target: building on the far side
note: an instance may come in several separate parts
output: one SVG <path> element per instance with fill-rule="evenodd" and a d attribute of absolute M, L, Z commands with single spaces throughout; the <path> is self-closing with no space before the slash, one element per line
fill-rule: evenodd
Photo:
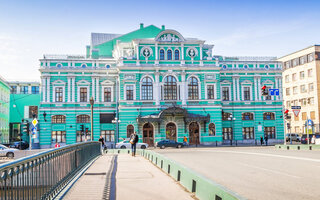
<path fill-rule="evenodd" d="M 277 60 L 283 62 L 283 94 L 284 104 L 285 108 L 289 110 L 291 119 L 286 122 L 290 123 L 291 133 L 297 133 L 301 134 L 306 133 L 306 123 L 307 119 L 311 119 L 314 125 L 313 132 L 319 133 L 319 113 L 320 73 L 320 45 L 314 45 L 284 56 Z M 301 106 L 300 113 L 296 117 L 293 112 L 292 106 Z M 287 125 L 286 127 L 286 132 L 289 132 Z M 311 128 L 309 132 L 311 132 Z"/>
<path fill-rule="evenodd" d="M 9 106 L 10 92 L 10 88 L 8 84 L 5 80 L 5 79 L 0 76 L 0 143 L 8 143 L 9 141 Z"/>
<path fill-rule="evenodd" d="M 29 142 L 29 138 L 27 134 L 23 133 L 21 124 L 22 120 L 31 122 L 33 118 L 38 118 L 38 111 L 40 103 L 40 83 L 35 81 L 33 82 L 14 81 L 9 83 L 11 89 L 10 96 L 10 116 L 9 120 L 10 128 L 10 142 L 23 140 Z"/>

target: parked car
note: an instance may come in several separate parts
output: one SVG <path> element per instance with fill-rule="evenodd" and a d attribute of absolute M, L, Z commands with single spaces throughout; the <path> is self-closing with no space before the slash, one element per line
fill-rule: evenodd
<path fill-rule="evenodd" d="M 173 147 L 180 148 L 184 146 L 184 144 L 180 142 L 177 142 L 173 140 L 169 140 L 167 139 L 165 140 L 159 141 L 156 146 L 162 148 L 160 149 L 164 149 L 166 147 Z"/>
<path fill-rule="evenodd" d="M 123 140 L 123 141 L 116 143 L 116 148 L 125 149 L 130 149 L 131 147 L 131 142 L 130 144 L 129 140 Z M 137 148 L 145 149 L 148 148 L 148 144 L 146 143 L 137 143 L 136 145 L 136 149 Z"/>
<path fill-rule="evenodd" d="M 286 134 L 286 142 L 290 142 L 290 140 L 291 138 L 291 141 L 300 142 L 301 140 L 301 136 L 300 138 L 299 134 L 293 133 L 289 133 L 291 134 Z"/>
<path fill-rule="evenodd" d="M 1 144 L 0 145 L 0 156 L 4 157 L 13 158 L 15 153 L 16 150 L 17 152 L 17 149 L 11 148 L 9 148 Z"/>
<path fill-rule="evenodd" d="M 301 139 L 301 143 L 304 144 L 308 144 L 307 134 L 303 134 L 305 135 L 302 135 Z M 318 138 L 319 140 L 320 136 L 319 134 L 309 134 L 309 144 L 311 144 L 311 140 L 313 136 L 314 135 L 315 135 L 317 140 Z"/>
<path fill-rule="evenodd" d="M 25 141 L 16 141 L 18 142 L 14 142 L 8 147 L 12 148 L 21 149 L 19 150 L 24 150 L 28 148 L 29 148 L 29 144 Z"/>

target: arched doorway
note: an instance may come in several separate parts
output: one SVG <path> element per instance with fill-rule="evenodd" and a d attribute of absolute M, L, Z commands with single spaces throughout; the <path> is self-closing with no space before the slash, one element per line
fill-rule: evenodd
<path fill-rule="evenodd" d="M 177 129 L 175 124 L 171 122 L 167 124 L 166 127 L 166 139 L 172 140 L 176 141 Z"/>
<path fill-rule="evenodd" d="M 150 123 L 146 123 L 145 125 L 144 123 L 143 130 L 143 142 L 148 144 L 150 146 L 154 146 L 154 140 L 153 125 Z"/>
<path fill-rule="evenodd" d="M 192 145 L 196 144 L 200 144 L 199 131 L 199 126 L 197 122 L 191 122 L 189 125 L 189 144 Z"/>

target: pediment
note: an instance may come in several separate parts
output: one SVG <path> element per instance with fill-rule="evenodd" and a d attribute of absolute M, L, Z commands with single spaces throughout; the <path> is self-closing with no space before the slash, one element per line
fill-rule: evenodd
<path fill-rule="evenodd" d="M 223 80 L 223 81 L 219 83 L 223 84 L 231 84 L 231 82 L 227 80 Z"/>
<path fill-rule="evenodd" d="M 53 83 L 52 81 L 52 85 L 63 85 L 67 84 L 63 81 L 59 79 L 60 80 L 55 80 Z"/>
<path fill-rule="evenodd" d="M 174 30 L 168 29 L 166 30 L 165 30 L 161 32 L 155 37 L 155 41 L 162 42 L 181 42 L 185 41 L 184 37 L 178 32 Z"/>
<path fill-rule="evenodd" d="M 115 83 L 109 80 L 104 80 L 106 81 L 101 82 L 101 85 L 114 85 Z"/>
<path fill-rule="evenodd" d="M 272 85 L 273 83 L 274 85 L 273 81 L 272 81 L 268 79 L 268 80 L 263 81 L 262 83 L 263 85 L 270 84 Z"/>
<path fill-rule="evenodd" d="M 242 84 L 252 84 L 252 82 L 248 80 L 245 80 L 240 83 Z"/>
<path fill-rule="evenodd" d="M 85 80 L 81 80 L 77 82 L 77 85 L 90 85 L 90 82 L 89 82 Z"/>

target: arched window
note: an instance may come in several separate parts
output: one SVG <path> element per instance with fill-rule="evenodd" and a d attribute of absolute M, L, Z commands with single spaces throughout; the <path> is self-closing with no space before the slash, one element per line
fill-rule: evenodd
<path fill-rule="evenodd" d="M 265 112 L 263 115 L 263 119 L 266 120 L 274 120 L 275 118 L 275 114 L 271 112 Z"/>
<path fill-rule="evenodd" d="M 142 100 L 152 100 L 153 98 L 153 86 L 152 79 L 149 77 L 145 77 L 142 81 L 141 91 L 142 93 Z"/>
<path fill-rule="evenodd" d="M 176 50 L 174 51 L 175 55 L 175 60 L 179 60 L 180 58 L 179 50 Z"/>
<path fill-rule="evenodd" d="M 167 100 L 177 100 L 177 82 L 175 77 L 171 76 L 167 76 L 166 78 L 165 76 L 164 85 L 164 99 Z"/>
<path fill-rule="evenodd" d="M 88 115 L 78 115 L 77 118 L 77 123 L 90 123 L 90 116 Z"/>
<path fill-rule="evenodd" d="M 164 54 L 164 50 L 162 48 L 160 51 L 160 60 L 164 60 L 165 58 Z"/>
<path fill-rule="evenodd" d="M 169 49 L 167 52 L 167 60 L 172 60 L 172 50 Z"/>
<path fill-rule="evenodd" d="M 223 112 L 222 113 L 222 120 L 225 121 L 231 121 L 232 119 L 232 114 L 231 113 Z"/>
<path fill-rule="evenodd" d="M 195 77 L 191 77 L 190 79 L 189 77 L 188 84 L 188 97 L 189 99 L 194 100 L 199 99 L 198 94 L 198 81 Z"/>
<path fill-rule="evenodd" d="M 246 113 L 242 113 L 242 120 L 253 120 L 253 117 L 254 119 L 253 113 L 247 112 Z"/>
<path fill-rule="evenodd" d="M 63 115 L 56 115 L 52 116 L 52 123 L 56 124 L 59 123 L 66 123 L 66 117 Z"/>
<path fill-rule="evenodd" d="M 211 136 L 215 136 L 216 132 L 215 128 L 215 124 L 214 123 L 210 123 L 209 126 L 209 135 Z"/>
<path fill-rule="evenodd" d="M 134 132 L 134 126 L 130 124 L 130 125 L 127 126 L 127 138 L 130 138 L 131 134 L 135 133 Z"/>

